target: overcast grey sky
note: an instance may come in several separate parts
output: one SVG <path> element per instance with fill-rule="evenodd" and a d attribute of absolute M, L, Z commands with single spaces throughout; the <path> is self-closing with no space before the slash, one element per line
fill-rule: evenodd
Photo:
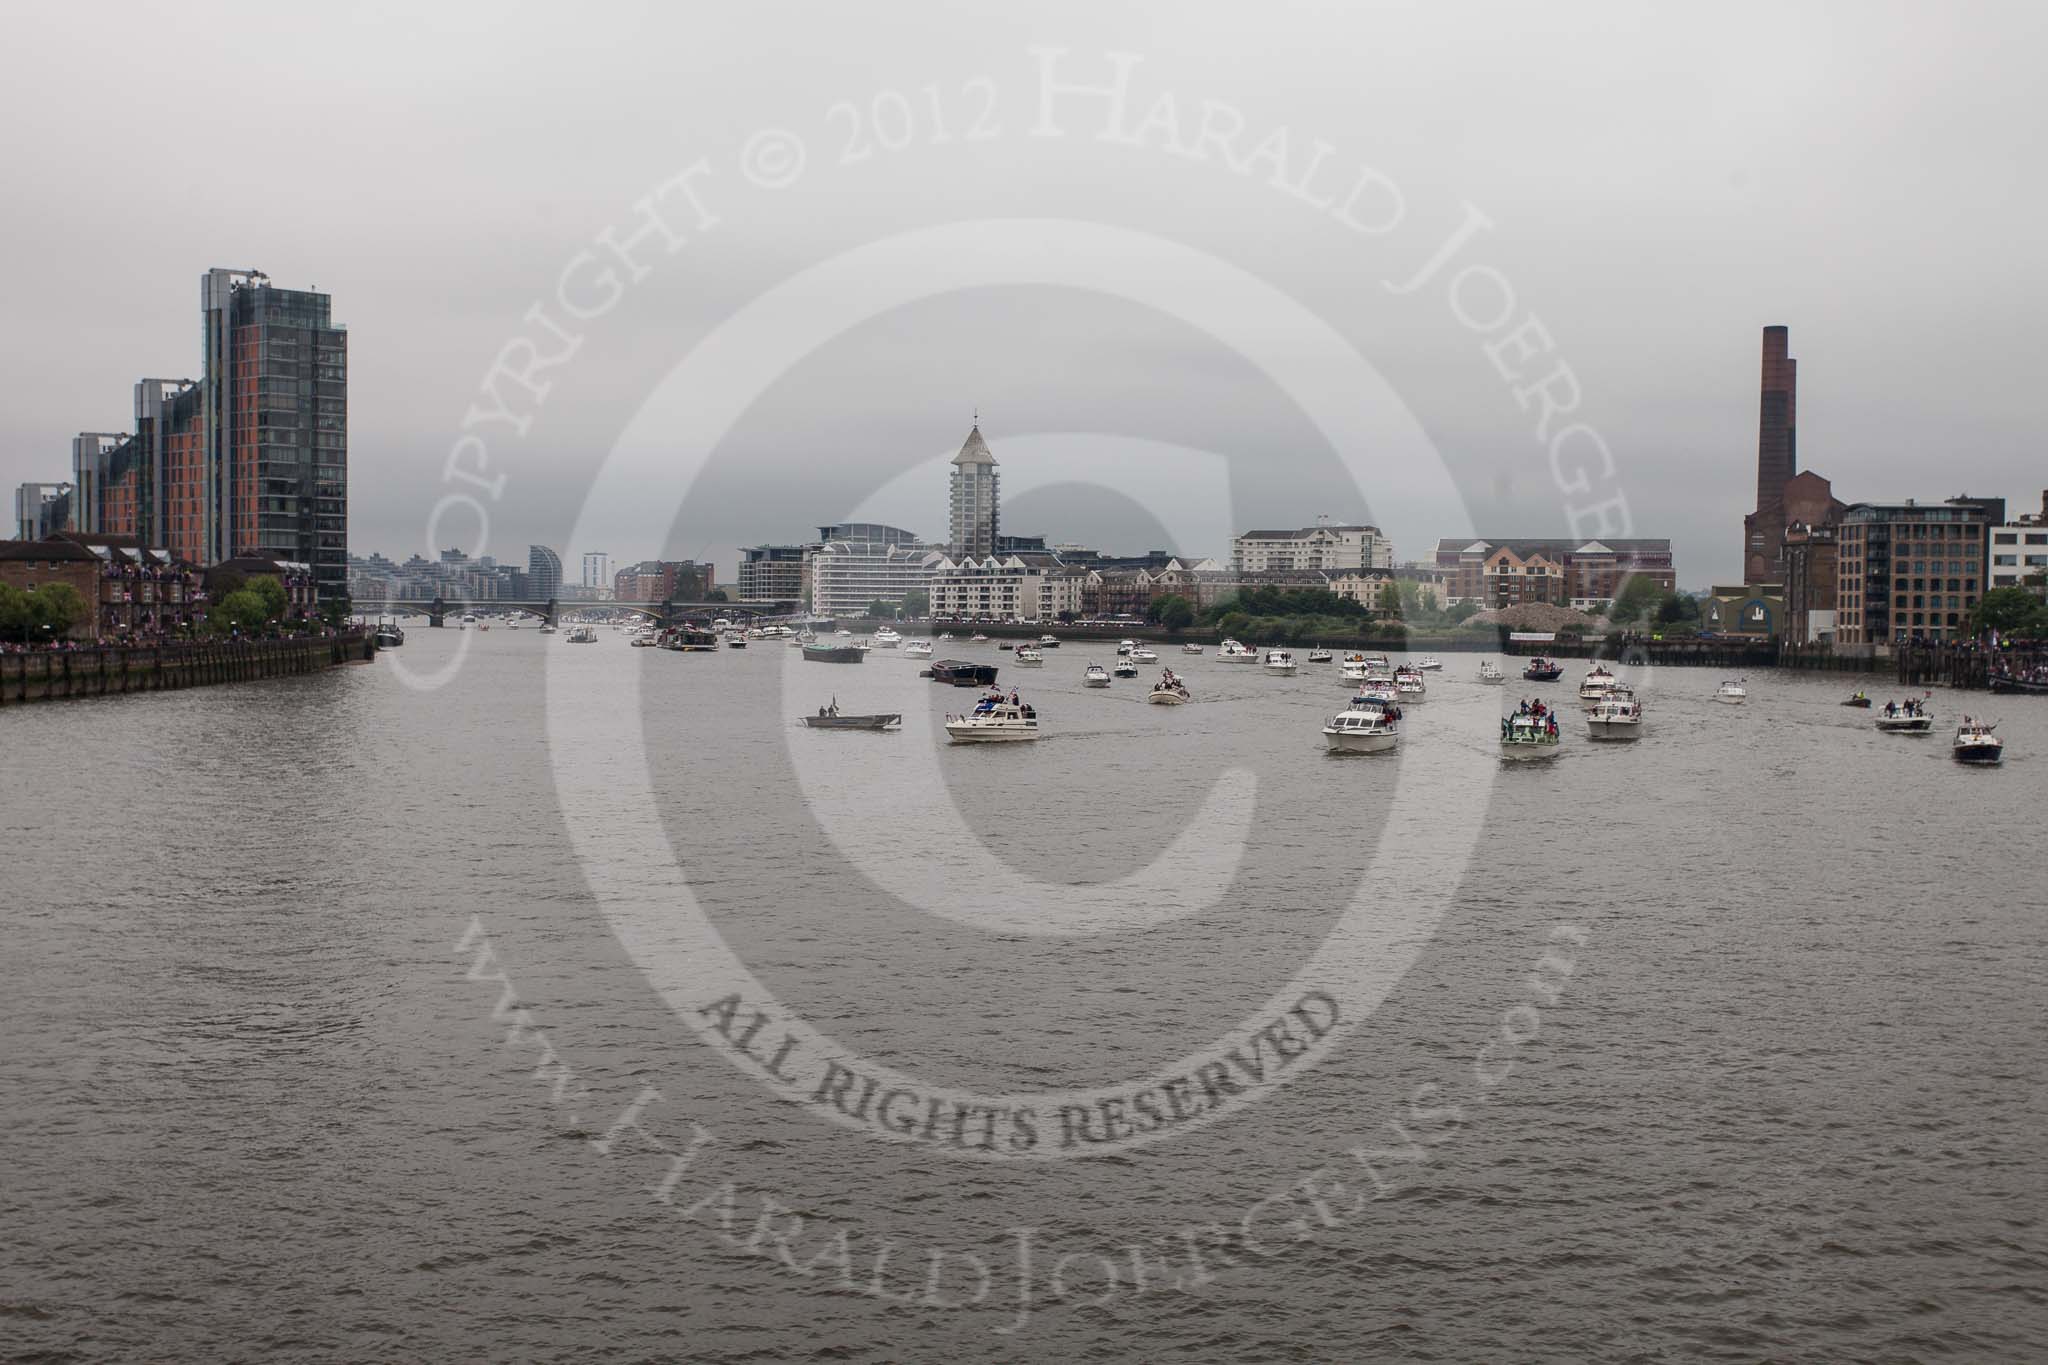
<path fill-rule="evenodd" d="M 1456 533 L 1671 535 L 1688 586 L 1737 576 L 1740 523 L 1753 495 L 1759 328 L 1787 323 L 1800 364 L 1800 458 L 1849 499 L 1994 493 L 2033 506 L 2048 479 L 2039 412 L 2042 184 L 2041 5 L 1361 5 L 527 6 L 183 6 L 163 18 L 100 5 L 42 6 L 12 14 L 0 98 L 5 117 L 8 401 L 0 412 L 0 478 L 64 477 L 71 433 L 128 426 L 132 380 L 198 369 L 197 277 L 210 265 L 263 268 L 279 285 L 327 289 L 351 334 L 351 548 L 403 557 L 439 542 L 522 561 L 531 539 L 577 553 L 708 555 L 729 576 L 736 544 L 795 540 L 859 508 L 943 536 L 944 476 L 898 477 L 958 446 L 975 409 L 1012 486 L 1005 528 L 1126 549 L 1227 553 L 1187 527 L 1307 524 L 1320 514 L 1381 519 L 1405 559 Z M 787 355 L 753 354 L 774 376 L 712 449 L 674 453 L 704 468 L 663 542 L 598 517 L 584 544 L 570 541 L 600 464 L 678 367 L 794 279 L 831 291 L 831 262 L 901 235 L 1001 219 L 1056 220 L 1158 239 L 1132 266 L 1132 290 L 1079 286 L 1068 234 L 1009 229 L 944 260 L 893 253 L 860 283 L 897 301 Z M 1383 381 L 1435 446 L 1434 457 L 1332 424 L 1303 392 L 1349 385 Z M 496 357 L 523 335 L 550 357 L 578 337 L 567 362 L 495 383 L 509 419 L 470 419 Z M 1190 476 L 1092 484 L 1073 469 L 1115 468 L 1160 445 L 1188 450 Z M 627 241 L 648 194 L 685 246 L 630 245 L 641 279 L 596 240 Z M 465 434 L 503 488 L 444 477 Z M 1477 216 L 1486 221 L 1421 288 L 1395 292 Z M 1280 309 L 1213 317 L 1244 275 Z M 1227 508 L 1193 469 L 1203 451 L 1227 460 Z M 1464 504 L 1444 506 L 1419 464 L 1441 458 Z M 1064 473 L 1036 480 L 1018 461 L 1056 446 Z M 1123 101 L 1045 87 L 1112 84 L 1129 53 Z M 437 500 L 474 493 L 489 520 L 460 505 L 429 526 Z M 1318 326 L 1347 343 L 1347 358 L 1308 342 Z"/>

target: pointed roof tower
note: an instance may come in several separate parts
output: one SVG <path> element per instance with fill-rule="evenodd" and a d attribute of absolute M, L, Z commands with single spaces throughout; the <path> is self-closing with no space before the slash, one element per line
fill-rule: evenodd
<path fill-rule="evenodd" d="M 976 423 L 971 430 L 959 452 L 951 463 L 956 466 L 971 465 L 996 466 L 996 462 Z"/>

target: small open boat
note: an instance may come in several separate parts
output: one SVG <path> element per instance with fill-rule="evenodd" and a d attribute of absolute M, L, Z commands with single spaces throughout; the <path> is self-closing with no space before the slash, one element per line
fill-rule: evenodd
<path fill-rule="evenodd" d="M 1859 691 L 1858 693 L 1840 702 L 1841 706 L 1868 709 L 1872 706 L 1872 700 L 1868 695 Z"/>

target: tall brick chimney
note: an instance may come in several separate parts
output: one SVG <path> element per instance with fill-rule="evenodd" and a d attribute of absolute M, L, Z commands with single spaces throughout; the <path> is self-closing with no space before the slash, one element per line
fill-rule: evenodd
<path fill-rule="evenodd" d="M 1783 549 L 1786 519 L 1784 495 L 1785 484 L 1797 473 L 1796 446 L 1796 361 L 1789 357 L 1789 329 L 1784 326 L 1769 326 L 1763 330 L 1756 507 L 1745 521 L 1744 580 L 1746 584 L 1783 583 Z"/>

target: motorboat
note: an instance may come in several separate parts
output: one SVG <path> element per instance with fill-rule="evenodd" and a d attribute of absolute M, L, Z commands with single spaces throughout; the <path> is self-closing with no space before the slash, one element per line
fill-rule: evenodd
<path fill-rule="evenodd" d="M 997 646 L 998 650 L 1006 652 L 1013 651 L 1016 647 L 1014 642 L 1009 640 L 999 641 Z"/>
<path fill-rule="evenodd" d="M 375 628 L 374 639 L 376 647 L 380 649 L 395 648 L 403 645 L 405 641 L 404 631 L 393 618 L 379 618 Z"/>
<path fill-rule="evenodd" d="M 1745 703 L 1747 698 L 1746 688 L 1742 680 L 1724 680 L 1715 692 L 1714 700 L 1720 703 L 1740 705 Z"/>
<path fill-rule="evenodd" d="M 1180 705 L 1192 701 L 1192 694 L 1183 681 L 1170 668 L 1162 671 L 1161 676 L 1147 695 L 1147 703 L 1161 705 Z"/>
<path fill-rule="evenodd" d="M 1873 716 L 1875 728 L 1884 733 L 1922 734 L 1931 732 L 1933 723 L 1932 715 L 1919 700 L 1909 699 L 1903 703 L 1889 703 Z"/>
<path fill-rule="evenodd" d="M 906 657 L 927 658 L 932 657 L 934 650 L 933 642 L 928 640 L 915 639 L 906 641 L 901 645 L 901 651 Z"/>
<path fill-rule="evenodd" d="M 853 638 L 853 633 L 850 629 L 844 628 L 836 630 L 835 635 L 839 638 L 849 639 Z"/>
<path fill-rule="evenodd" d="M 789 637 L 789 643 L 793 646 L 801 647 L 815 642 L 817 638 L 816 634 L 806 627 Z"/>
<path fill-rule="evenodd" d="M 813 642 L 804 645 L 802 655 L 805 660 L 825 663 L 856 664 L 863 662 L 865 653 L 854 644 Z"/>
<path fill-rule="evenodd" d="M 1395 706 L 1362 696 L 1353 699 L 1348 709 L 1327 718 L 1323 728 L 1326 750 L 1333 753 L 1379 753 L 1394 750 L 1399 743 L 1399 711 Z"/>
<path fill-rule="evenodd" d="M 656 647 L 660 644 L 657 634 L 652 628 L 643 628 L 632 633 L 628 638 L 628 643 L 630 647 L 649 648 Z"/>
<path fill-rule="evenodd" d="M 2048 675 L 2043 675 L 2039 668 L 2029 674 L 2018 674 L 2002 666 L 1998 671 L 1991 673 L 1988 679 L 1988 687 L 1991 692 L 2001 694 L 2028 694 L 2039 695 L 2048 694 Z"/>
<path fill-rule="evenodd" d="M 538 629 L 540 634 L 552 634 L 557 633 L 558 627 L 551 623 L 544 621 Z"/>
<path fill-rule="evenodd" d="M 1397 696 L 1405 703 L 1418 703 L 1426 699 L 1426 683 L 1420 670 L 1411 666 L 1403 665 L 1394 670 L 1394 689 Z"/>
<path fill-rule="evenodd" d="M 1384 655 L 1369 657 L 1365 663 L 1362 681 L 1369 687 L 1383 687 L 1391 692 L 1397 685 L 1395 671 Z"/>
<path fill-rule="evenodd" d="M 1114 666 L 1114 675 L 1119 678 L 1133 678 L 1137 676 L 1138 670 L 1135 661 L 1126 656 L 1118 659 Z"/>
<path fill-rule="evenodd" d="M 1616 676 L 1602 664 L 1596 661 L 1586 674 L 1579 687 L 1578 696 L 1582 702 L 1595 703 L 1605 697 L 1616 685 Z"/>
<path fill-rule="evenodd" d="M 1181 648 L 1181 652 L 1185 655 L 1199 656 L 1204 653 L 1204 646 L 1194 643 L 1184 643 Z"/>
<path fill-rule="evenodd" d="M 1839 703 L 1845 707 L 1868 709 L 1872 706 L 1871 698 L 1865 693 L 1859 690 L 1857 693 Z"/>
<path fill-rule="evenodd" d="M 1596 701 L 1588 715 L 1589 737 L 1595 740 L 1634 740 L 1640 736 L 1643 719 L 1642 707 L 1630 688 L 1617 683 Z"/>
<path fill-rule="evenodd" d="M 872 640 L 875 647 L 886 649 L 896 649 L 901 643 L 903 638 L 899 633 L 889 626 L 882 626 L 873 633 Z"/>
<path fill-rule="evenodd" d="M 1149 663 L 1158 662 L 1159 657 L 1157 653 L 1151 649 L 1140 645 L 1132 651 L 1130 657 L 1137 663 Z"/>
<path fill-rule="evenodd" d="M 953 640 L 954 636 L 949 632 L 940 632 L 936 638 L 941 641 Z"/>
<path fill-rule="evenodd" d="M 1362 682 L 1366 678 L 1369 665 L 1368 659 L 1363 653 L 1352 652 L 1345 655 L 1339 666 L 1340 678 L 1346 681 Z"/>
<path fill-rule="evenodd" d="M 1523 679 L 1531 681 L 1553 681 L 1560 677 L 1563 671 L 1562 665 L 1541 656 L 1531 658 L 1523 671 Z"/>
<path fill-rule="evenodd" d="M 1020 667 L 1043 667 L 1044 657 L 1041 651 L 1032 645 L 1025 645 L 1015 649 L 1015 662 Z"/>
<path fill-rule="evenodd" d="M 997 668 L 993 665 L 956 660 L 937 660 L 928 671 L 932 681 L 960 687 L 993 687 L 997 677 Z"/>
<path fill-rule="evenodd" d="M 1543 715 L 1520 713 L 1501 719 L 1500 747 L 1503 759 L 1514 761 L 1552 758 L 1560 751 L 1561 739 L 1554 711 Z"/>
<path fill-rule="evenodd" d="M 971 642 L 987 642 L 989 638 L 986 634 L 980 633 L 976 633 L 971 636 Z"/>
<path fill-rule="evenodd" d="M 854 641 L 854 648 L 864 653 L 873 650 L 874 644 L 871 637 L 860 637 Z"/>
<path fill-rule="evenodd" d="M 594 629 L 586 625 L 580 625 L 573 628 L 567 636 L 567 644 L 594 644 L 598 642 L 598 638 Z"/>
<path fill-rule="evenodd" d="M 950 739 L 953 743 L 1011 742 L 1036 740 L 1040 735 L 1037 714 L 1030 705 L 989 696 L 972 711 L 961 715 L 949 715 L 943 724 Z"/>
<path fill-rule="evenodd" d="M 1307 652 L 1306 661 L 1311 664 L 1332 662 L 1334 657 L 1333 652 L 1326 648 L 1316 647 Z"/>
<path fill-rule="evenodd" d="M 1225 638 L 1219 646 L 1217 657 L 1220 661 L 1232 663 L 1258 663 L 1258 652 L 1234 639 Z"/>
<path fill-rule="evenodd" d="M 1269 649 L 1265 653 L 1261 662 L 1263 668 L 1270 674 L 1281 676 L 1291 676 L 1297 672 L 1298 666 L 1291 652 L 1283 649 Z"/>
<path fill-rule="evenodd" d="M 1481 660 L 1479 667 L 1477 681 L 1485 685 L 1503 685 L 1506 679 L 1502 670 L 1490 660 Z"/>
<path fill-rule="evenodd" d="M 1040 636 L 1038 642 L 1040 649 L 1053 649 L 1060 647 L 1060 640 L 1055 636 L 1048 633 Z"/>
<path fill-rule="evenodd" d="M 1111 677 L 1108 671 L 1098 664 L 1090 663 L 1084 671 L 1083 686 L 1097 688 L 1108 688 L 1111 683 Z"/>
<path fill-rule="evenodd" d="M 745 634 L 739 631 L 728 631 L 724 637 L 724 642 L 727 648 L 746 648 L 749 642 Z"/>
<path fill-rule="evenodd" d="M 1955 733 L 1951 754 L 1957 762 L 1987 766 L 1996 765 L 2002 761 L 2003 741 L 1993 734 L 1995 723 L 1975 721 L 1966 715 Z"/>
<path fill-rule="evenodd" d="M 1435 656 L 1423 656 L 1414 666 L 1423 671 L 1442 671 L 1444 667 L 1443 662 Z"/>
<path fill-rule="evenodd" d="M 1116 653 L 1120 656 L 1127 656 L 1132 654 L 1137 647 L 1137 641 L 1127 638 L 1119 641 L 1116 647 Z"/>
<path fill-rule="evenodd" d="M 899 725 L 902 719 L 900 713 L 861 715 L 841 714 L 835 698 L 829 707 L 821 707 L 816 715 L 807 715 L 802 718 L 807 727 L 818 729 L 830 729 L 880 731 Z"/>

